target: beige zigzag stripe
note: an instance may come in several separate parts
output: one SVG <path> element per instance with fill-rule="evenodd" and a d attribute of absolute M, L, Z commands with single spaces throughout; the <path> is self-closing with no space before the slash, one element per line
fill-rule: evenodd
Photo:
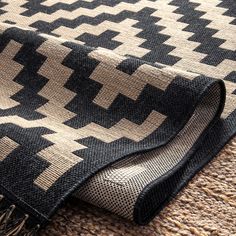
<path fill-rule="evenodd" d="M 5 22 L 3 21 L 9 20 L 13 21 L 19 26 L 26 28 L 35 29 L 29 25 L 40 20 L 50 23 L 62 17 L 66 19 L 72 20 L 80 16 L 84 16 L 95 17 L 103 13 L 107 13 L 111 14 L 116 15 L 125 10 L 129 9 L 129 11 L 137 12 L 142 9 L 149 6 L 150 2 L 146 0 L 141 1 L 134 4 L 122 2 L 113 7 L 110 7 L 105 5 L 101 5 L 94 9 L 79 8 L 71 12 L 64 10 L 59 10 L 51 14 L 41 13 L 37 13 L 30 17 L 19 15 L 26 10 L 21 7 L 25 2 L 24 0 L 17 0 L 16 4 L 14 0 L 4 0 L 10 4 L 1 8 L 7 12 L 1 15 L 0 16 L 0 21 Z M 138 47 L 147 40 L 134 36 L 143 30 L 131 26 L 135 24 L 139 21 L 127 19 L 119 23 L 105 21 L 98 25 L 94 26 L 87 24 L 83 24 L 74 29 L 72 29 L 62 26 L 55 30 L 53 32 L 68 40 L 73 40 L 84 33 L 90 33 L 96 35 L 100 34 L 107 30 L 113 30 L 119 32 L 119 35 L 113 39 L 123 43 L 115 49 L 116 52 L 123 54 L 125 50 L 127 55 L 129 48 L 130 50 L 130 54 L 134 54 L 140 57 L 144 55 L 150 51 L 150 50 Z M 158 7 L 157 3 L 152 2 L 152 8 Z"/>
<path fill-rule="evenodd" d="M 157 24 L 166 27 L 160 33 L 171 36 L 165 43 L 165 44 L 176 47 L 169 54 L 177 57 L 181 56 L 182 58 L 171 68 L 176 69 L 180 68 L 183 70 L 190 70 L 214 78 L 223 79 L 232 72 L 233 68 L 236 68 L 236 61 L 226 59 L 216 66 L 208 65 L 200 62 L 200 61 L 208 55 L 194 51 L 201 43 L 191 41 L 187 38 L 192 37 L 193 33 L 182 30 L 189 25 L 188 24 L 178 21 L 183 15 L 175 13 L 173 12 L 179 8 L 168 4 L 173 0 L 159 0 L 160 7 L 166 10 L 154 12 L 152 16 L 163 17 Z M 201 18 L 207 19 L 211 21 L 207 27 L 219 30 L 213 37 L 216 37 L 227 41 L 220 46 L 229 49 L 236 48 L 236 41 L 232 34 L 236 29 L 236 25 L 229 24 L 234 18 L 222 15 L 227 9 L 216 7 L 216 5 L 220 4 L 220 1 L 214 0 L 210 2 L 206 2 L 199 0 L 190 0 L 201 4 L 195 9 L 207 12 Z M 226 118 L 232 111 L 236 109 L 236 95 L 231 93 L 236 89 L 234 84 L 226 82 L 227 94 L 225 109 L 221 118 Z M 209 9 L 213 9 L 210 12 Z"/>
<path fill-rule="evenodd" d="M 61 124 L 77 115 L 64 108 L 75 96 L 77 94 L 63 87 L 73 72 L 73 70 L 67 67 L 62 65 L 62 62 L 71 51 L 71 49 L 59 44 L 59 41 L 51 39 L 44 42 L 36 51 L 47 57 L 46 60 L 39 70 L 38 73 L 49 80 L 38 94 L 48 99 L 48 102 L 44 105 L 37 109 L 37 111 L 46 116 L 44 123 L 50 123 L 59 122 Z M 73 166 L 83 160 L 72 153 L 74 151 L 85 147 L 75 142 L 62 139 L 65 133 L 61 132 L 44 136 L 50 141 L 55 144 L 39 152 L 38 155 L 49 162 L 50 166 L 35 180 L 35 184 L 46 190 L 64 173 Z M 67 148 L 63 149 L 60 148 L 66 146 Z"/>
<path fill-rule="evenodd" d="M 73 29 L 64 26 L 60 26 L 52 32 L 61 36 L 61 37 L 69 40 L 73 40 L 79 36 L 85 33 L 91 34 L 97 36 L 108 30 L 111 30 L 119 33 L 113 40 L 123 43 L 113 51 L 120 54 L 120 55 L 131 54 L 137 57 L 141 57 L 148 53 L 150 50 L 143 48 L 139 47 L 142 43 L 146 41 L 146 40 L 136 36 L 136 35 L 143 30 L 133 27 L 139 21 L 131 19 L 125 19 L 119 23 L 107 21 L 103 21 L 103 22 L 97 25 L 92 25 L 85 23 Z"/>
<path fill-rule="evenodd" d="M 42 5 L 47 6 L 49 7 L 54 5 L 58 3 L 68 4 L 69 5 L 74 3 L 78 1 L 79 0 L 44 0 L 46 1 L 42 2 Z"/>
<path fill-rule="evenodd" d="M 132 12 L 137 12 L 146 7 L 150 7 L 150 1 L 146 0 L 143 0 L 136 3 L 131 3 L 121 2 L 114 6 L 100 5 L 94 9 L 83 8 L 83 7 L 70 11 L 60 9 L 51 14 L 43 13 L 40 12 L 28 17 L 20 14 L 28 9 L 21 7 L 28 1 L 24 0 L 5 0 L 3 1 L 9 4 L 1 8 L 3 10 L 7 13 L 3 13 L 0 17 L 0 21 L 4 22 L 4 20 L 9 20 L 11 19 L 19 25 L 26 27 L 39 20 L 42 20 L 50 23 L 62 17 L 62 15 L 64 19 L 73 20 L 80 16 L 95 17 L 103 13 L 107 13 L 109 14 L 116 15 L 128 9 Z M 154 9 L 158 9 L 158 3 L 154 2 L 151 2 Z M 48 5 L 46 0 L 42 5 Z M 53 1 L 50 1 L 48 4 L 53 4 Z M 27 24 L 26 18 L 29 22 Z M 74 0 L 69 0 L 72 1 Z"/>
<path fill-rule="evenodd" d="M 22 46 L 22 44 L 16 42 L 12 40 L 11 40 L 4 50 L 0 54 L 0 84 L 1 82 L 0 91 L 0 98 L 1 96 L 0 105 L 0 109 L 8 109 L 18 105 L 19 104 L 18 102 L 11 99 L 11 96 L 15 94 L 20 90 L 23 89 L 21 85 L 13 81 L 13 80 L 20 72 L 23 68 L 23 65 L 20 64 L 14 61 L 13 59 L 18 52 Z"/>
<path fill-rule="evenodd" d="M 231 17 L 223 14 L 229 9 L 219 7 L 216 5 L 218 5 L 223 2 L 222 1 L 216 0 L 212 1 L 192 0 L 190 1 L 201 4 L 199 6 L 194 9 L 197 10 L 205 12 L 205 14 L 200 18 L 205 19 L 212 21 L 207 25 L 207 28 L 215 29 L 218 31 L 212 36 L 219 39 L 223 39 L 226 41 L 219 47 L 234 51 L 236 47 L 236 42 L 235 38 L 236 32 L 236 25 L 230 24 L 234 19 L 234 17 Z"/>
<path fill-rule="evenodd" d="M 34 28 L 29 26 L 32 22 L 30 21 L 28 17 L 20 15 L 28 9 L 21 6 L 26 5 L 24 4 L 28 3 L 28 0 L 4 0 L 1 2 L 8 3 L 8 4 L 3 7 L 2 10 L 6 11 L 6 12 L 0 15 L 0 22 L 10 21 L 13 22 L 17 23 L 17 26 L 34 30 Z"/>
<path fill-rule="evenodd" d="M 45 6 L 48 6 L 49 7 L 54 5 L 58 3 L 61 3 L 69 5 L 74 3 L 79 1 L 77 0 L 45 0 L 45 2 L 40 3 Z M 83 0 L 83 2 L 92 2 L 95 0 Z"/>
<path fill-rule="evenodd" d="M 63 107 L 68 104 L 75 96 L 76 94 L 70 90 L 64 87 L 65 84 L 73 72 L 73 70 L 63 65 L 62 66 L 62 62 L 65 58 L 71 51 L 71 49 L 59 44 L 57 40 L 50 39 L 44 42 L 36 51 L 41 54 L 47 57 L 47 58 L 43 65 L 39 69 L 38 73 L 48 79 L 47 84 L 42 88 L 38 94 L 49 100 L 46 104 L 40 107 L 37 111 L 49 117 L 52 115 L 57 117 L 62 123 L 76 115 Z"/>
<path fill-rule="evenodd" d="M 217 66 L 213 66 L 201 63 L 201 60 L 206 57 L 206 54 L 194 51 L 201 44 L 198 42 L 193 42 L 188 39 L 195 33 L 184 31 L 184 28 L 188 26 L 188 24 L 178 21 L 184 15 L 173 12 L 178 9 L 178 6 L 169 5 L 173 0 L 158 0 L 160 11 L 156 11 L 151 15 L 162 18 L 157 24 L 166 27 L 159 33 L 165 34 L 170 36 L 170 38 L 164 42 L 164 44 L 176 47 L 168 54 L 182 58 L 173 66 L 182 68 L 186 70 L 190 70 L 195 72 L 201 74 L 222 79 L 230 73 L 233 70 L 231 69 L 236 67 L 236 62 L 226 59 Z M 232 17 L 223 16 L 219 13 L 224 13 L 227 9 L 222 10 L 222 8 L 217 7 L 213 7 L 221 2 L 220 1 L 214 0 L 210 3 L 199 0 L 190 0 L 193 2 L 197 2 L 201 4 L 195 9 L 207 12 L 201 18 L 207 19 L 211 21 L 207 27 L 215 29 L 220 31 L 213 36 L 226 40 L 226 42 L 220 46 L 225 47 L 236 48 L 236 41 L 231 32 L 235 32 L 236 26 L 228 23 L 232 21 Z M 212 11 L 209 11 L 209 5 L 211 5 L 213 9 Z M 226 27 L 221 27 L 223 23 Z M 216 18 L 216 12 L 218 13 Z"/>
<path fill-rule="evenodd" d="M 23 128 L 27 128 L 44 127 L 49 129 L 55 132 L 60 136 L 59 134 L 65 134 L 60 138 L 67 140 L 73 145 L 77 144 L 76 150 L 81 149 L 86 147 L 73 141 L 76 140 L 86 138 L 91 136 L 100 140 L 104 142 L 109 143 L 121 138 L 125 137 L 137 142 L 142 140 L 148 136 L 160 126 L 167 117 L 155 111 L 152 111 L 146 119 L 142 124 L 138 125 L 124 118 L 122 119 L 113 126 L 109 128 L 104 128 L 104 127 L 92 122 L 89 124 L 81 128 L 75 129 L 61 123 L 57 123 L 57 120 L 51 120 L 45 118 L 38 120 L 27 120 L 18 116 L 14 116 L 0 117 L 0 124 L 11 123 L 19 126 Z M 42 136 L 51 141 L 58 139 L 54 139 L 48 138 L 54 136 L 54 134 L 47 134 Z M 53 121 L 56 123 L 51 123 Z"/>
<path fill-rule="evenodd" d="M 49 162 L 50 166 L 36 179 L 35 183 L 43 189 L 46 190 L 64 173 L 83 159 L 73 154 L 74 151 L 87 148 L 75 141 L 83 138 L 94 137 L 104 142 L 108 143 L 124 137 L 128 138 L 134 141 L 140 141 L 146 137 L 159 127 L 167 117 L 155 111 L 153 111 L 141 125 L 137 125 L 126 119 L 122 119 L 115 125 L 108 129 L 94 123 L 91 123 L 79 129 L 74 129 L 61 123 L 57 123 L 57 120 L 45 118 L 34 121 L 29 121 L 17 116 L 0 117 L 0 124 L 8 123 L 12 123 L 23 128 L 44 127 L 53 131 L 57 134 L 51 134 L 43 135 L 44 138 L 56 144 L 39 152 L 38 155 Z"/>
<path fill-rule="evenodd" d="M 0 139 L 0 151 L 1 149 L 0 156 L 0 161 L 2 161 L 15 149 L 20 145 L 8 137 L 6 136 Z"/>
<path fill-rule="evenodd" d="M 118 95 L 122 94 L 128 97 L 133 100 L 136 100 L 146 85 L 149 84 L 153 86 L 162 90 L 165 90 L 174 78 L 170 71 L 161 69 L 145 64 L 141 65 L 132 75 L 127 74 L 115 68 L 117 65 L 123 61 L 123 57 L 116 54 L 107 50 L 99 49 L 91 52 L 88 56 L 101 62 L 99 64 L 90 76 L 90 78 L 104 85 L 96 97 L 95 96 L 94 102 L 100 106 L 107 109 L 113 102 Z"/>

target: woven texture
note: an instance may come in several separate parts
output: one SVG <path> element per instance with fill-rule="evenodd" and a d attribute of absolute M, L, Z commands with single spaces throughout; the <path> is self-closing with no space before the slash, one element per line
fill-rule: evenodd
<path fill-rule="evenodd" d="M 68 198 L 73 196 L 141 225 L 147 224 L 171 201 L 193 176 L 215 157 L 236 132 L 236 0 L 116 0 L 1 0 L 0 5 L 0 235 L 31 235 L 47 224 L 60 207 Z M 213 194 L 215 190 L 199 186 L 208 194 Z"/>
<path fill-rule="evenodd" d="M 227 144 L 216 158 L 202 170 L 174 200 L 147 226 L 140 227 L 103 210 L 99 209 L 87 204 L 73 200 L 61 209 L 53 219 L 53 222 L 45 229 L 41 232 L 40 236 L 56 236 L 61 235 L 74 236 L 79 235 L 88 236 L 93 235 L 106 236 L 111 235 L 118 236 L 122 235 L 165 236 L 172 235 L 191 236 L 232 236 L 236 235 L 236 191 L 235 187 L 236 183 L 236 174 L 235 170 L 236 160 L 236 138 Z"/>

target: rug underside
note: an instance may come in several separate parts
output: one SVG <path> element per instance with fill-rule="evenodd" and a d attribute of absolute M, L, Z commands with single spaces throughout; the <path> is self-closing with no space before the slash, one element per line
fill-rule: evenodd
<path fill-rule="evenodd" d="M 103 0 L 41 0 L 37 1 L 21 0 L 2 0 L 0 5 L 0 235 L 34 234 L 39 228 L 44 227 L 66 199 L 71 195 L 117 214 L 140 225 L 148 224 L 195 174 L 215 156 L 236 132 L 236 2 L 229 0 L 220 1 L 182 0 L 121 0 L 117 1 Z"/>
<path fill-rule="evenodd" d="M 53 220 L 45 229 L 40 232 L 40 236 L 77 235 L 93 235 L 102 236 L 115 235 L 119 236 L 124 235 L 136 236 L 134 235 L 151 236 L 184 235 L 188 236 L 205 235 L 230 236 L 236 234 L 236 218 L 235 179 L 236 175 L 235 170 L 236 158 L 236 138 L 234 138 L 200 173 L 191 180 L 187 187 L 183 189 L 173 201 L 153 220 L 146 226 L 140 227 L 116 215 L 102 209 L 83 202 L 78 202 L 78 199 L 71 200 L 63 207 L 59 210 Z"/>

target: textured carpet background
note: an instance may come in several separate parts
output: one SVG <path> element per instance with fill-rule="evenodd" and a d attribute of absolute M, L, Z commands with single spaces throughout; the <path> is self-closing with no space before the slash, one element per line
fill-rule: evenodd
<path fill-rule="evenodd" d="M 63 207 L 54 218 L 52 223 L 45 229 L 41 232 L 40 236 L 74 236 L 79 235 L 84 236 L 95 235 L 104 236 L 133 235 L 137 236 L 180 235 L 190 235 L 203 236 L 207 235 L 214 236 L 236 236 L 236 141 L 235 137 L 225 147 L 215 159 L 203 169 L 173 201 L 163 210 L 161 214 L 152 221 L 148 226 L 140 227 L 122 219 L 106 211 L 78 201 L 79 200 L 72 200 Z"/>

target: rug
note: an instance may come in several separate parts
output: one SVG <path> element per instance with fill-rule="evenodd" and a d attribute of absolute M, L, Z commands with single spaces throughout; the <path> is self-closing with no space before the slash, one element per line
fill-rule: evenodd
<path fill-rule="evenodd" d="M 0 235 L 33 235 L 46 226 L 61 206 L 72 196 L 114 213 L 139 225 L 146 225 L 169 203 L 197 172 L 213 159 L 224 146 L 236 133 L 236 36 L 235 16 L 236 2 L 232 0 L 219 1 L 183 0 L 117 0 L 3 0 L 0 4 Z"/>
<path fill-rule="evenodd" d="M 102 209 L 87 204 L 74 199 L 67 203 L 57 214 L 50 225 L 40 233 L 40 236 L 55 236 L 64 235 L 73 236 L 78 235 L 89 236 L 93 235 L 104 236 L 116 236 L 125 235 L 134 236 L 138 235 L 147 236 L 166 236 L 171 235 L 192 236 L 231 236 L 236 235 L 236 192 L 235 188 L 236 180 L 235 164 L 236 158 L 236 138 L 234 138 L 224 148 L 217 157 L 198 174 L 190 182 L 187 186 L 148 226 L 138 226 Z"/>
<path fill-rule="evenodd" d="M 190 182 L 187 186 L 148 226 L 138 226 L 118 217 L 111 213 L 81 202 L 77 200 L 72 200 L 58 212 L 49 226 L 41 232 L 40 236 L 51 236 L 66 235 L 71 236 L 80 235 L 87 236 L 91 235 L 108 236 L 129 235 L 158 236 L 179 235 L 188 236 L 192 235 L 197 236 L 227 236 L 236 235 L 236 204 L 235 179 L 236 175 L 235 171 L 236 151 L 236 139 L 234 138 L 230 143 L 226 145 L 219 155 L 196 176 Z"/>

